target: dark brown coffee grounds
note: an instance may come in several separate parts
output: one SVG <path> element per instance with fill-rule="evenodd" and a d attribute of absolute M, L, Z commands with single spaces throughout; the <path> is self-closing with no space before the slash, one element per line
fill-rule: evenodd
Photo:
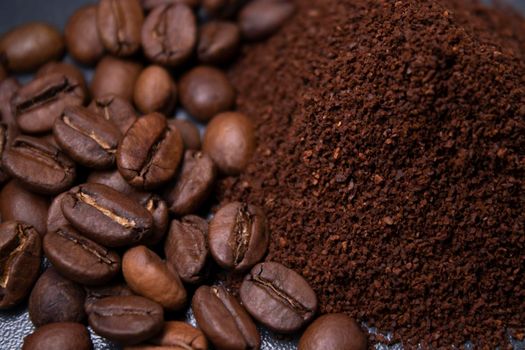
<path fill-rule="evenodd" d="M 280 262 L 304 275 L 318 293 L 322 313 L 343 311 L 384 331 L 394 331 L 394 341 L 402 341 L 405 348 L 450 348 L 470 340 L 479 348 L 508 347 L 508 333 L 523 338 L 525 327 L 525 179 L 525 22 L 520 16 L 484 7 L 472 1 L 446 0 L 437 1 L 301 0 L 299 13 L 281 33 L 263 44 L 249 48 L 230 74 L 240 94 L 238 107 L 254 119 L 258 128 L 259 147 L 244 176 L 223 180 L 218 193 L 220 200 L 244 199 L 266 208 L 273 237 L 268 259 Z"/>

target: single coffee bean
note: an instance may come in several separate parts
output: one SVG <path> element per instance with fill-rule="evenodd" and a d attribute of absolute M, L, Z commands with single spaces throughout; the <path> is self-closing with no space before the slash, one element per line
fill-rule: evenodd
<path fill-rule="evenodd" d="M 182 106 L 187 110 L 189 114 L 201 121 L 206 122 L 219 113 L 229 110 L 234 105 L 236 95 L 234 90 L 225 73 L 215 68 L 204 66 L 194 68 L 183 76 L 180 83 L 180 98 Z"/>
<path fill-rule="evenodd" d="M 270 36 L 279 30 L 283 25 L 295 12 L 295 5 L 293 0 L 254 0 L 248 4 L 240 11 L 239 18 L 239 24 L 243 37 L 249 40 L 261 40 Z"/>
<path fill-rule="evenodd" d="M 117 165 L 120 172 L 125 179 L 132 185 L 139 188 L 148 189 L 152 189 L 160 186 L 168 182 L 175 174 L 179 166 L 182 157 L 183 149 L 182 137 L 174 125 L 168 124 L 166 118 L 162 115 L 158 113 L 152 113 L 138 119 L 127 132 L 119 145 L 117 153 Z"/>
<path fill-rule="evenodd" d="M 201 286 L 196 291 L 192 300 L 192 308 L 198 325 L 217 350 L 229 350 L 260 349 L 260 335 L 254 323 L 246 311 L 233 296 L 228 293 L 224 287 L 220 286 Z"/>
<path fill-rule="evenodd" d="M 142 8 L 138 0 L 100 0 L 97 11 L 97 27 L 100 38 L 105 48 L 111 53 L 118 56 L 128 56 L 133 54 L 140 48 L 141 38 L 141 30 L 144 19 Z"/>
<path fill-rule="evenodd" d="M 117 147 L 122 135 L 116 125 L 102 116 L 91 111 L 84 107 L 66 107 L 63 114 L 57 119 L 53 128 L 54 135 L 57 142 L 64 151 L 74 160 L 80 164 L 90 168 L 106 168 L 114 166 Z"/>
<path fill-rule="evenodd" d="M 166 233 L 168 227 L 169 221 L 169 213 L 167 203 L 163 200 L 157 195 L 152 194 L 148 194 L 139 199 L 139 203 L 149 211 L 152 216 L 153 220 L 153 224 L 152 233 L 143 243 L 150 246 L 158 244 L 164 237 Z"/>
<path fill-rule="evenodd" d="M 210 157 L 201 151 L 189 150 L 185 152 L 182 168 L 179 175 L 176 179 L 173 186 L 169 189 L 166 196 L 169 204 L 169 208 L 172 213 L 180 216 L 194 213 L 207 199 L 213 188 L 216 176 L 216 169 L 214 164 Z"/>
<path fill-rule="evenodd" d="M 70 187 L 74 180 L 76 175 L 75 164 L 64 154 L 57 148 L 36 138 L 27 136 L 18 136 L 14 141 L 8 151 L 4 153 L 3 160 L 4 169 L 8 171 L 12 177 L 17 179 L 30 190 L 38 193 L 51 195 L 59 193 Z"/>
<path fill-rule="evenodd" d="M 185 4 L 191 7 L 195 7 L 199 5 L 200 5 L 201 0 L 140 0 L 143 8 L 148 11 L 162 5 L 167 5 L 171 4 L 180 3 Z"/>
<path fill-rule="evenodd" d="M 151 235 L 153 222 L 151 214 L 135 200 L 107 186 L 93 183 L 87 183 L 73 188 L 67 193 L 62 201 L 62 211 L 70 223 L 87 237 L 105 246 L 112 247 L 117 247 L 139 243 Z"/>
<path fill-rule="evenodd" d="M 202 7 L 206 13 L 211 17 L 216 18 L 230 18 L 234 16 L 239 9 L 246 1 L 244 0 L 202 0 Z"/>
<path fill-rule="evenodd" d="M 7 78 L 7 79 L 0 81 L 0 118 L 1 122 L 5 123 L 18 129 L 18 126 L 16 121 L 15 112 L 11 103 L 13 97 L 21 86 L 18 81 L 14 78 Z"/>
<path fill-rule="evenodd" d="M 126 284 L 117 282 L 109 285 L 90 287 L 86 287 L 86 297 L 84 305 L 84 309 L 87 314 L 90 314 L 92 311 L 92 305 L 99 300 L 109 297 L 131 296 L 135 294 L 129 288 Z"/>
<path fill-rule="evenodd" d="M 188 120 L 178 119 L 173 119 L 168 122 L 173 123 L 179 131 L 183 140 L 184 149 L 189 150 L 201 150 L 201 141 L 200 132 L 197 126 L 192 122 Z"/>
<path fill-rule="evenodd" d="M 129 60 L 121 59 L 110 56 L 106 56 L 101 59 L 96 67 L 91 84 L 91 88 L 92 96 L 96 99 L 112 94 L 119 96 L 127 101 L 131 102 L 133 97 L 135 83 L 142 69 L 142 64 Z"/>
<path fill-rule="evenodd" d="M 165 323 L 163 331 L 159 335 L 140 345 L 125 347 L 124 350 L 151 350 L 155 349 L 160 350 L 208 350 L 208 343 L 203 333 L 198 329 L 184 322 L 176 321 L 170 321 Z"/>
<path fill-rule="evenodd" d="M 294 271 L 278 263 L 272 262 L 265 262 L 254 266 L 242 283 L 240 290 L 240 296 L 243 304 L 253 317 L 268 328 L 278 333 L 292 333 L 298 330 L 310 321 L 317 311 L 317 298 L 314 292 L 305 279 Z"/>
<path fill-rule="evenodd" d="M 51 323 L 37 329 L 31 334 L 25 337 L 22 350 L 42 350 L 46 349 L 61 350 L 92 350 L 93 346 L 91 339 L 87 330 L 82 324 L 76 323 Z"/>
<path fill-rule="evenodd" d="M 203 140 L 203 150 L 208 153 L 221 172 L 228 175 L 236 175 L 240 173 L 244 170 L 252 156 L 256 148 L 255 133 L 254 127 L 250 119 L 241 113 L 235 112 L 228 112 L 217 115 L 208 125 L 205 132 Z"/>
<path fill-rule="evenodd" d="M 200 27 L 198 48 L 197 49 L 198 57 L 201 62 L 208 64 L 221 64 L 230 62 L 238 51 L 240 45 L 241 37 L 239 28 L 235 23 L 224 21 L 211 21 L 204 24 Z"/>
<path fill-rule="evenodd" d="M 104 47 L 98 33 L 97 22 L 97 5 L 87 5 L 77 9 L 69 19 L 65 28 L 65 38 L 66 46 L 70 55 L 77 61 L 86 65 L 93 65 L 104 55 Z"/>
<path fill-rule="evenodd" d="M 51 203 L 47 212 L 47 216 L 46 225 L 47 228 L 46 232 L 53 232 L 64 226 L 69 225 L 69 223 L 65 217 L 62 212 L 61 206 L 61 202 L 67 192 L 64 192 L 55 197 Z"/>
<path fill-rule="evenodd" d="M 26 72 L 34 70 L 47 62 L 57 59 L 62 55 L 64 48 L 64 43 L 60 32 L 54 27 L 48 24 L 39 22 L 31 22 L 17 27 L 6 33 L 0 39 L 0 56 L 4 56 L 7 69 L 16 72 Z"/>
<path fill-rule="evenodd" d="M 142 45 L 146 56 L 154 63 L 171 66 L 176 66 L 182 64 L 191 57 L 197 41 L 197 23 L 195 15 L 190 7 L 182 3 L 174 3 L 159 6 L 153 9 L 146 19 L 142 31 Z"/>
<path fill-rule="evenodd" d="M 93 303 L 91 307 L 91 311 L 88 316 L 89 324 L 96 333 L 112 341 L 125 345 L 137 344 L 154 336 L 162 331 L 164 323 L 162 306 L 148 299 L 137 296 L 117 296 L 104 298 Z"/>
<path fill-rule="evenodd" d="M 73 281 L 86 285 L 98 285 L 106 283 L 112 279 L 120 270 L 120 257 L 114 252 L 109 250 L 87 238 L 81 235 L 70 226 L 63 226 L 55 231 L 48 232 L 44 238 L 43 247 L 46 256 L 59 273 Z"/>
<path fill-rule="evenodd" d="M 29 317 L 36 328 L 49 323 L 60 322 L 76 322 L 81 323 L 85 317 L 84 307 L 85 293 L 81 286 L 59 275 L 52 266 L 43 273 L 37 281 L 30 295 L 28 307 Z"/>
<path fill-rule="evenodd" d="M 77 82 L 82 89 L 83 93 L 85 97 L 89 94 L 87 87 L 86 81 L 84 75 L 81 70 L 77 67 L 73 65 L 68 63 L 62 62 L 51 61 L 40 68 L 35 74 L 35 78 L 39 78 L 50 74 L 59 73 L 67 77 L 72 81 Z"/>
<path fill-rule="evenodd" d="M 22 301 L 29 293 L 38 276 L 41 262 L 41 239 L 38 233 L 32 226 L 22 223 L 14 221 L 8 221 L 0 224 L 0 310 L 6 309 L 16 305 Z"/>
<path fill-rule="evenodd" d="M 313 350 L 322 349 L 345 350 L 366 350 L 368 346 L 366 337 L 355 320 L 344 314 L 328 314 L 320 317 L 313 322 L 306 330 L 300 339 L 298 347 L 299 350 Z"/>
<path fill-rule="evenodd" d="M 169 72 L 164 68 L 156 65 L 152 65 L 144 69 L 138 78 L 135 85 L 134 96 L 134 102 L 137 107 L 142 113 L 146 114 L 154 112 L 160 112 L 169 115 L 173 112 L 176 103 L 177 95 L 177 91 L 175 83 Z"/>
<path fill-rule="evenodd" d="M 102 116 L 106 119 L 114 123 L 120 130 L 124 134 L 138 118 L 132 105 L 126 100 L 116 95 L 111 94 L 96 98 L 91 103 L 88 108 L 94 112 Z"/>

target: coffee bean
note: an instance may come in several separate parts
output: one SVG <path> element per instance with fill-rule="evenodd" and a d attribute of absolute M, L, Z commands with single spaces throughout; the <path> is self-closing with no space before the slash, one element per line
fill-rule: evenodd
<path fill-rule="evenodd" d="M 72 81 L 77 82 L 83 92 L 84 96 L 88 96 L 89 93 L 87 87 L 84 75 L 80 69 L 73 65 L 68 63 L 52 61 L 42 66 L 35 74 L 35 78 L 39 78 L 50 74 L 59 73 L 67 77 Z"/>
<path fill-rule="evenodd" d="M 183 140 L 184 148 L 187 150 L 201 150 L 201 141 L 200 132 L 197 126 L 192 122 L 188 120 L 178 119 L 174 119 L 169 121 L 169 123 L 173 123 L 179 131 Z"/>
<path fill-rule="evenodd" d="M 160 112 L 166 115 L 170 115 L 173 111 L 176 103 L 177 93 L 175 82 L 166 69 L 160 66 L 152 65 L 143 70 L 136 82 L 134 93 L 134 103 L 141 112 L 145 114 L 155 112 Z"/>
<path fill-rule="evenodd" d="M 87 180 L 88 183 L 96 183 L 108 186 L 118 191 L 127 196 L 129 196 L 139 201 L 151 194 L 141 191 L 130 185 L 122 176 L 118 170 L 104 170 L 102 171 L 92 171 L 88 177 Z"/>
<path fill-rule="evenodd" d="M 69 225 L 69 223 L 65 217 L 62 212 L 61 206 L 61 202 L 67 192 L 64 192 L 55 197 L 51 203 L 47 212 L 47 218 L 46 222 L 47 232 L 51 232 L 55 231 L 64 226 Z"/>
<path fill-rule="evenodd" d="M 57 148 L 50 144 L 29 136 L 18 136 L 8 151 L 4 153 L 3 160 L 4 169 L 8 171 L 10 175 L 17 179 L 27 188 L 35 192 L 45 194 L 57 194 L 70 187 L 74 180 L 76 175 L 75 164 L 64 154 Z"/>
<path fill-rule="evenodd" d="M 124 348 L 124 350 L 204 350 L 208 350 L 208 343 L 202 332 L 198 329 L 186 323 L 178 321 L 170 321 L 165 323 L 163 331 L 157 336 L 151 339 L 146 343 L 139 345 Z"/>
<path fill-rule="evenodd" d="M 183 148 L 182 138 L 174 125 L 168 124 L 166 118 L 162 115 L 158 113 L 152 113 L 138 119 L 126 133 L 119 146 L 117 154 L 117 165 L 120 172 L 125 179 L 133 186 L 145 189 L 152 189 L 160 186 L 166 183 L 174 176 L 182 158 Z"/>
<path fill-rule="evenodd" d="M 32 226 L 14 221 L 8 221 L 0 224 L 0 310 L 6 309 L 16 305 L 22 301 L 29 293 L 38 276 L 41 262 L 41 240 L 39 234 Z"/>
<path fill-rule="evenodd" d="M 37 281 L 30 295 L 28 307 L 29 316 L 36 328 L 49 323 L 60 322 L 76 322 L 81 323 L 85 317 L 84 307 L 85 293 L 81 286 L 59 275 L 52 266 L 43 273 Z"/>
<path fill-rule="evenodd" d="M 73 188 L 67 193 L 62 201 L 62 211 L 69 222 L 87 237 L 105 246 L 112 247 L 117 247 L 139 243 L 152 234 L 153 219 L 150 213 L 136 201 L 107 186 L 93 183 L 88 183 Z"/>
<path fill-rule="evenodd" d="M 224 287 L 220 286 L 202 286 L 196 290 L 192 302 L 192 308 L 198 325 L 217 350 L 230 350 L 259 349 L 260 345 L 260 335 L 254 323 L 246 311 L 233 296 L 228 293 Z"/>
<path fill-rule="evenodd" d="M 137 296 L 117 296 L 104 298 L 93 303 L 91 307 L 91 311 L 88 316 L 89 324 L 97 334 L 123 345 L 137 344 L 154 336 L 162 331 L 164 323 L 162 306 L 148 299 Z"/>
<path fill-rule="evenodd" d="M 106 168 L 114 166 L 117 147 L 122 135 L 116 125 L 102 116 L 91 111 L 83 107 L 66 107 L 63 114 L 57 119 L 53 128 L 54 135 L 57 142 L 64 151 L 74 160 L 80 164 L 90 168 Z"/>
<path fill-rule="evenodd" d="M 240 290 L 240 296 L 243 304 L 253 317 L 268 328 L 279 333 L 293 333 L 310 321 L 317 311 L 317 297 L 312 289 L 302 276 L 280 264 L 273 262 L 265 262 L 254 266 L 242 283 Z"/>
<path fill-rule="evenodd" d="M 146 19 L 142 31 L 142 43 L 145 55 L 154 63 L 171 66 L 176 66 L 181 64 L 188 60 L 192 54 L 197 41 L 197 22 L 194 13 L 187 5 L 180 3 L 173 3 L 175 4 L 161 5 L 153 9 Z"/>
<path fill-rule="evenodd" d="M 0 118 L 2 122 L 14 127 L 18 130 L 18 126 L 16 121 L 15 112 L 11 103 L 13 97 L 21 86 L 18 81 L 14 78 L 7 78 L 7 79 L 0 81 Z"/>
<path fill-rule="evenodd" d="M 298 347 L 299 350 L 313 350 L 322 349 L 345 350 L 366 350 L 368 347 L 366 338 L 356 321 L 344 314 L 328 314 L 320 317 L 311 324 L 306 330 L 300 339 Z"/>
<path fill-rule="evenodd" d="M 103 45 L 111 53 L 118 56 L 128 56 L 133 54 L 140 48 L 141 36 L 141 30 L 144 19 L 142 9 L 138 0 L 100 0 L 97 11 L 97 26 L 99 35 Z"/>
<path fill-rule="evenodd" d="M 99 285 L 110 281 L 120 270 L 120 257 L 114 252 L 109 250 L 89 239 L 81 235 L 70 226 L 62 226 L 55 231 L 49 232 L 45 235 L 43 245 L 44 251 L 46 256 L 60 274 L 76 282 L 87 285 Z"/>
<path fill-rule="evenodd" d="M 127 101 L 131 102 L 133 97 L 135 83 L 142 69 L 142 64 L 129 60 L 121 59 L 110 56 L 106 56 L 101 59 L 96 67 L 91 84 L 91 88 L 92 96 L 96 99 L 112 94 L 119 96 Z"/>
<path fill-rule="evenodd" d="M 77 9 L 69 19 L 65 28 L 65 41 L 69 54 L 77 61 L 86 65 L 91 65 L 96 63 L 104 54 L 104 47 L 98 34 L 97 21 L 97 5 L 87 5 Z"/>
<path fill-rule="evenodd" d="M 113 283 L 109 285 L 90 287 L 86 287 L 86 297 L 84 305 L 85 312 L 89 315 L 92 311 L 92 305 L 99 300 L 109 297 L 113 297 L 128 296 L 135 295 L 127 285 L 123 283 Z"/>
<path fill-rule="evenodd" d="M 64 48 L 64 43 L 60 32 L 54 27 L 48 24 L 40 22 L 31 22 L 17 27 L 6 33 L 0 39 L 0 56 L 4 56 L 7 69 L 16 72 L 26 72 L 34 70 L 45 63 L 57 59 L 62 55 Z"/>
<path fill-rule="evenodd" d="M 202 7 L 206 13 L 210 16 L 214 18 L 229 18 L 233 17 L 238 10 L 246 1 L 244 0 L 202 0 Z"/>
<path fill-rule="evenodd" d="M 279 30 L 283 25 L 295 12 L 295 6 L 293 0 L 254 0 L 245 6 L 241 11 L 239 15 L 239 24 L 243 37 L 249 40 L 261 40 L 270 36 Z"/>
<path fill-rule="evenodd" d="M 172 213 L 180 216 L 194 213 L 204 202 L 210 194 L 214 184 L 216 176 L 216 169 L 214 164 L 210 157 L 201 151 L 189 150 L 185 152 L 182 168 L 179 175 L 176 179 L 173 186 L 169 189 L 166 196 L 169 204 L 169 208 Z"/>
<path fill-rule="evenodd" d="M 36 329 L 33 333 L 25 337 L 22 350 L 42 350 L 46 349 L 61 350 L 92 350 L 93 346 L 87 329 L 82 324 L 76 323 L 52 323 Z"/>
<path fill-rule="evenodd" d="M 199 283 L 204 277 L 206 264 L 209 253 L 207 245 L 208 227 L 207 221 L 199 217 L 190 215 L 184 217 L 179 221 L 174 219 L 171 223 L 168 235 L 165 242 L 164 249 L 165 255 L 168 262 L 178 273 L 181 279 L 187 283 Z"/>
<path fill-rule="evenodd" d="M 164 5 L 179 3 L 185 4 L 191 7 L 195 7 L 199 5 L 201 1 L 202 0 L 141 0 L 141 4 L 144 9 L 147 10 L 151 10 L 159 6 Z"/>
<path fill-rule="evenodd" d="M 209 64 L 221 64 L 230 62 L 238 51 L 240 45 L 241 37 L 239 28 L 235 23 L 224 21 L 211 21 L 204 24 L 200 27 L 198 48 L 197 49 L 198 57 L 201 62 Z"/>
<path fill-rule="evenodd" d="M 148 194 L 139 199 L 139 203 L 149 211 L 153 219 L 153 223 L 152 234 L 142 242 L 146 245 L 155 245 L 163 239 L 168 227 L 169 219 L 169 215 L 167 203 L 158 196 L 152 194 Z"/>
<path fill-rule="evenodd" d="M 193 69 L 184 75 L 180 82 L 180 98 L 182 106 L 187 110 L 189 114 L 201 121 L 206 122 L 217 114 L 229 110 L 234 104 L 236 95 L 234 90 L 225 73 L 215 68 L 204 66 L 200 66 Z"/>
<path fill-rule="evenodd" d="M 8 75 L 6 69 L 2 60 L 0 58 L 0 81 L 1 81 L 7 78 Z"/>
<path fill-rule="evenodd" d="M 217 115 L 208 125 L 203 138 L 203 150 L 208 153 L 221 172 L 228 175 L 236 175 L 240 173 L 244 170 L 251 158 L 256 148 L 255 133 L 254 127 L 250 119 L 241 113 L 235 112 L 228 112 Z"/>
<path fill-rule="evenodd" d="M 138 246 L 128 250 L 123 257 L 122 271 L 127 284 L 136 293 L 152 300 L 158 303 L 168 310 L 180 310 L 186 303 L 187 294 L 177 273 L 172 269 L 153 252 L 144 246 Z"/>
<path fill-rule="evenodd" d="M 17 133 L 16 126 L 7 123 L 1 122 L 0 125 L 0 185 L 7 181 L 10 177 L 8 173 L 3 169 L 2 160 L 3 155 L 11 145 L 15 138 Z M 1 115 L 1 110 L 0 113 Z"/>
<path fill-rule="evenodd" d="M 94 112 L 102 116 L 106 119 L 114 123 L 120 130 L 124 134 L 138 118 L 132 105 L 126 100 L 116 95 L 111 94 L 95 98 L 90 104 L 88 108 Z"/>

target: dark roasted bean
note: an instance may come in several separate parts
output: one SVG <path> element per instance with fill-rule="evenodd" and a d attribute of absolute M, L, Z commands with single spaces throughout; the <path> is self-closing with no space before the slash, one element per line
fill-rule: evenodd
<path fill-rule="evenodd" d="M 69 19 L 64 30 L 65 34 L 65 41 L 69 54 L 77 61 L 83 64 L 90 65 L 94 64 L 101 58 L 104 53 L 104 47 L 99 36 L 97 26 L 97 5 L 86 5 L 76 10 Z"/>
<path fill-rule="evenodd" d="M 240 45 L 241 37 L 239 28 L 235 23 L 224 21 L 212 21 L 205 24 L 200 27 L 198 48 L 197 49 L 198 57 L 201 62 L 208 64 L 219 64 L 228 63 L 234 57 L 238 50 Z"/>
<path fill-rule="evenodd" d="M 278 31 L 285 22 L 292 16 L 295 11 L 295 5 L 293 0 L 254 0 L 245 6 L 241 11 L 239 15 L 239 24 L 243 37 L 250 40 L 261 40 L 266 38 Z"/>
<path fill-rule="evenodd" d="M 55 231 L 64 226 L 69 225 L 69 223 L 63 214 L 61 206 L 61 202 L 66 192 L 64 192 L 55 197 L 51 203 L 47 212 L 47 219 L 46 223 L 47 231 L 45 232 L 51 232 Z"/>
<path fill-rule="evenodd" d="M 110 56 L 106 56 L 101 59 L 96 67 L 91 84 L 91 88 L 92 96 L 96 99 L 113 94 L 121 97 L 127 101 L 131 102 L 133 98 L 134 88 L 135 83 L 142 69 L 142 65 L 134 61 L 122 59 Z"/>
<path fill-rule="evenodd" d="M 114 123 L 120 130 L 124 134 L 138 118 L 132 105 L 126 100 L 116 95 L 109 94 L 111 95 L 102 96 L 97 98 L 92 101 L 88 108 L 96 113 L 103 116 L 106 119 Z"/>
<path fill-rule="evenodd" d="M 92 343 L 88 331 L 82 324 L 76 323 L 52 323 L 39 328 L 24 339 L 22 350 L 42 350 L 46 349 L 61 350 L 92 350 Z"/>

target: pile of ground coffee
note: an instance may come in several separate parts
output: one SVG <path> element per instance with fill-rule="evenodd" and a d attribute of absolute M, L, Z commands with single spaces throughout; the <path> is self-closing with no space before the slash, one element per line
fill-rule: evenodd
<path fill-rule="evenodd" d="M 419 344 L 435 348 L 463 344 L 468 339 L 481 348 L 508 344 L 507 333 L 522 338 L 525 325 L 525 198 L 524 194 L 525 146 L 525 23 L 520 17 L 463 0 L 375 1 L 301 0 L 299 13 L 287 28 L 266 43 L 249 48 L 231 75 L 240 94 L 239 109 L 253 117 L 258 127 L 259 148 L 243 177 L 224 179 L 218 193 L 220 200 L 244 199 L 266 208 L 273 237 L 267 260 L 282 262 L 305 276 L 320 297 L 321 312 L 345 312 L 381 330 L 394 332 L 394 341 L 402 341 L 407 349 Z"/>

